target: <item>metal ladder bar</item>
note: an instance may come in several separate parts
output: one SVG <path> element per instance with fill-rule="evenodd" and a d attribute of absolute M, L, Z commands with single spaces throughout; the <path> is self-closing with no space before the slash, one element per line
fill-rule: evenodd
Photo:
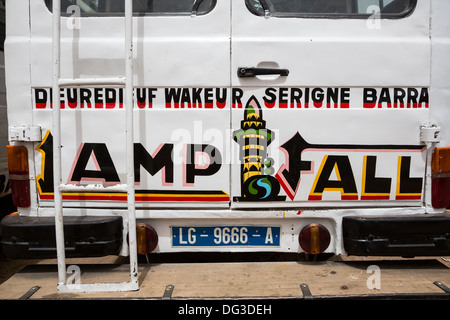
<path fill-rule="evenodd" d="M 68 284 L 67 279 L 66 266 L 62 195 L 62 191 L 78 191 L 92 188 L 99 190 L 99 185 L 83 186 L 73 186 L 62 184 L 61 130 L 61 114 L 60 103 L 54 103 L 52 114 L 53 118 L 53 126 L 54 178 L 54 189 L 55 223 L 58 269 L 58 291 L 63 292 L 83 292 L 126 291 L 139 290 L 136 233 L 135 197 L 134 182 L 134 161 L 133 148 L 134 144 L 133 123 L 133 30 L 132 26 L 133 10 L 132 0 L 125 0 L 125 41 L 126 77 L 85 79 L 62 79 L 60 70 L 61 46 L 61 0 L 53 0 L 53 48 L 52 53 L 53 57 L 52 94 L 53 101 L 59 101 L 60 88 L 64 86 L 111 85 L 125 86 L 126 134 L 126 164 L 127 180 L 126 184 L 102 189 L 107 190 L 115 189 L 127 192 L 128 223 L 130 269 L 130 282 L 118 283 Z"/>
<path fill-rule="evenodd" d="M 113 86 L 115 85 L 123 87 L 126 85 L 126 78 L 124 77 L 120 77 L 118 78 L 102 78 L 80 79 L 60 79 L 59 78 L 58 83 L 60 87 L 80 86 L 99 85 L 106 85 Z"/>

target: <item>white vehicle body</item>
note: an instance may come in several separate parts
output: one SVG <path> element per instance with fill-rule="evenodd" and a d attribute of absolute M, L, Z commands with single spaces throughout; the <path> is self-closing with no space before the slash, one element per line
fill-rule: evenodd
<path fill-rule="evenodd" d="M 6 90 L 4 86 L 5 73 L 4 72 L 4 65 L 0 65 L 1 84 L 3 84 L 2 89 L 3 89 L 0 93 L 0 116 L 1 122 L 0 126 L 1 130 L 0 135 L 0 142 L 3 147 L 0 153 L 0 197 L 2 198 L 11 193 L 8 186 L 8 166 L 5 146 L 8 144 L 8 123 L 7 119 L 6 96 Z M 4 58 L 4 53 L 0 51 L 0 58 L 2 62 Z"/>
<path fill-rule="evenodd" d="M 5 77 L 4 54 L 3 42 L 2 42 L 0 52 L 0 144 L 2 147 L 0 150 L 0 196 L 1 212 L 6 214 L 11 204 L 9 182 L 8 166 L 5 146 L 8 144 L 8 123 L 7 118 L 6 95 Z M 0 2 L 0 39 L 4 42 L 5 32 L 5 7 Z"/>
<path fill-rule="evenodd" d="M 344 245 L 343 222 L 344 217 L 390 218 L 444 215 L 447 207 L 433 208 L 431 159 L 435 147 L 450 147 L 450 107 L 449 19 L 450 3 L 446 0 L 427 0 L 407 1 L 407 9 L 391 16 L 367 9 L 379 1 L 354 1 L 361 7 L 351 14 L 301 14 L 285 15 L 272 12 L 266 17 L 250 10 L 245 0 L 217 0 L 203 14 L 140 14 L 133 17 L 134 40 L 134 110 L 136 217 L 138 222 L 150 224 L 158 234 L 157 252 L 208 251 L 258 251 L 303 252 L 299 239 L 300 230 L 312 223 L 322 224 L 332 235 L 324 253 L 350 254 Z M 18 208 L 19 215 L 26 217 L 54 217 L 52 169 L 52 13 L 44 0 L 7 0 L 6 65 L 10 145 L 27 147 L 29 165 L 30 201 L 28 206 Z M 97 184 L 99 189 L 63 193 L 64 216 L 118 216 L 127 221 L 126 193 L 113 191 L 115 186 L 126 182 L 125 127 L 122 89 L 101 84 L 89 87 L 61 88 L 62 158 L 63 184 L 72 185 Z M 82 1 L 71 1 L 76 7 L 68 9 L 61 28 L 61 73 L 64 78 L 111 78 L 124 75 L 123 17 L 119 15 L 77 15 L 77 5 L 83 11 Z M 270 68 L 284 73 L 252 76 L 249 68 Z M 120 254 L 128 255 L 125 233 Z"/>

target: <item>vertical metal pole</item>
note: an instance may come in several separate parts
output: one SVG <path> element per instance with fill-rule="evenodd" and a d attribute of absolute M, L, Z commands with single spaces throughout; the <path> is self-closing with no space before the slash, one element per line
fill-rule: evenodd
<path fill-rule="evenodd" d="M 134 168 L 134 146 L 133 99 L 133 27 L 132 29 L 133 5 L 132 0 L 125 0 L 125 31 L 126 81 L 125 89 L 126 93 L 126 143 L 127 159 L 126 163 L 127 181 L 127 194 L 128 216 L 129 246 L 131 283 L 138 286 L 138 269 L 137 254 L 136 231 L 135 197 L 135 192 L 134 185 L 135 181 Z"/>
<path fill-rule="evenodd" d="M 53 117 L 53 146 L 54 182 L 54 195 L 55 217 L 55 225 L 58 267 L 58 276 L 60 285 L 64 285 L 66 282 L 66 271 L 65 252 L 62 205 L 62 197 L 60 189 L 60 186 L 62 182 L 61 173 L 61 130 L 60 99 L 60 92 L 58 83 L 60 76 L 60 33 L 61 21 L 60 17 L 61 11 L 61 0 L 53 0 L 53 23 L 52 56 L 53 62 L 52 93 L 53 109 L 52 113 Z"/>

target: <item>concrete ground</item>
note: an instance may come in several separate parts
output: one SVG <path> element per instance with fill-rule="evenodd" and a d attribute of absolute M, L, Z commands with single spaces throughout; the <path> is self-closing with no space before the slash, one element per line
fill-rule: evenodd
<path fill-rule="evenodd" d="M 241 261 L 229 261 L 209 259 L 200 254 L 186 259 L 178 259 L 159 257 L 155 259 L 150 258 L 149 263 L 139 261 L 139 276 L 140 290 L 127 292 L 82 293 L 60 293 L 57 289 L 58 278 L 56 259 L 23 261 L 0 261 L 0 274 L 2 278 L 0 286 L 0 299 L 21 299 L 33 286 L 36 290 L 28 299 L 83 299 L 87 298 L 102 299 L 161 299 L 169 286 L 174 286 L 169 295 L 174 299 L 203 298 L 217 298 L 221 299 L 254 297 L 261 298 L 302 298 L 306 293 L 299 285 L 306 284 L 312 297 L 368 295 L 403 294 L 441 294 L 445 292 L 434 283 L 438 281 L 450 288 L 450 257 L 436 257 L 408 259 L 387 257 L 368 258 L 335 256 L 323 262 L 310 262 L 290 256 L 265 259 L 245 259 Z M 68 259 L 67 266 L 74 265 L 80 272 L 80 283 L 113 282 L 129 282 L 129 266 L 125 258 L 111 256 L 102 258 L 76 259 Z"/>

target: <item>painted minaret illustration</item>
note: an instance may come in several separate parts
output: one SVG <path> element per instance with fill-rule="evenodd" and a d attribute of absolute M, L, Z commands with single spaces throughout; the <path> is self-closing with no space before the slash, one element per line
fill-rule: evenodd
<path fill-rule="evenodd" d="M 241 122 L 241 129 L 234 131 L 234 140 L 239 144 L 240 148 L 239 154 L 241 163 L 241 197 L 235 197 L 236 201 L 276 200 L 284 200 L 285 197 L 279 197 L 278 194 L 280 187 L 278 181 L 270 175 L 273 171 L 272 165 L 273 160 L 267 157 L 267 148 L 273 140 L 274 136 L 274 132 L 266 128 L 266 122 L 263 118 L 262 114 L 262 110 L 256 98 L 253 95 L 248 101 L 244 110 L 244 118 Z"/>

